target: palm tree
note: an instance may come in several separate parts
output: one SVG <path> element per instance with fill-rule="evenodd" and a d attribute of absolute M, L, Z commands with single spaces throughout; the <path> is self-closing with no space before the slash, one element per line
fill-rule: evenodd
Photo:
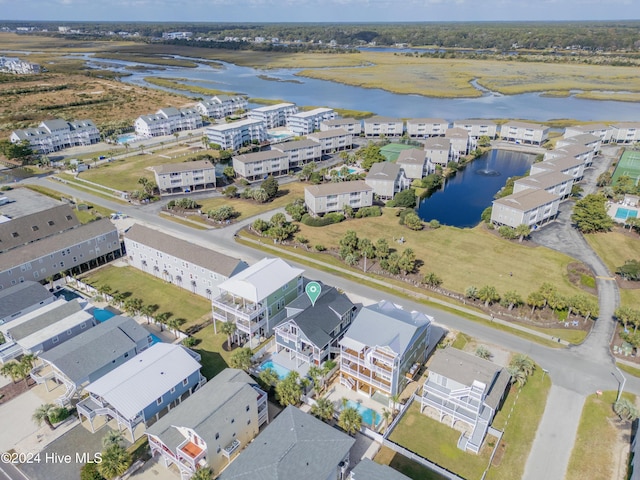
<path fill-rule="evenodd" d="M 231 367 L 246 370 L 250 368 L 252 364 L 253 353 L 251 349 L 247 347 L 238 349 L 230 356 L 229 362 Z"/>
<path fill-rule="evenodd" d="M 532 307 L 531 314 L 533 314 L 536 308 L 542 308 L 545 306 L 546 302 L 542 293 L 536 291 L 530 293 L 527 298 L 527 304 Z"/>
<path fill-rule="evenodd" d="M 398 410 L 398 406 L 400 402 L 400 395 L 398 394 L 393 394 L 389 399 L 391 403 L 391 407 L 394 413 L 395 414 Z"/>
<path fill-rule="evenodd" d="M 34 366 L 37 358 L 34 354 L 28 353 L 30 354 L 24 354 L 21 358 L 18 364 L 18 373 L 20 374 L 20 378 L 24 379 L 26 384 L 29 377 L 30 377 L 30 373 Z"/>
<path fill-rule="evenodd" d="M 480 345 L 476 348 L 475 355 L 485 360 L 490 360 L 492 356 L 492 354 L 489 349 L 485 346 L 484 345 Z"/>
<path fill-rule="evenodd" d="M 112 288 L 111 286 L 107 284 L 103 284 L 98 287 L 97 290 L 100 295 L 102 295 L 104 301 L 107 301 L 107 295 L 108 295 L 112 292 Z"/>
<path fill-rule="evenodd" d="M 166 321 L 167 328 L 168 326 L 169 330 L 173 331 L 175 337 L 177 338 L 178 336 L 177 332 L 178 332 L 179 327 L 185 323 L 186 323 L 186 319 L 182 318 L 171 318 Z"/>
<path fill-rule="evenodd" d="M 227 335 L 227 346 L 230 351 L 231 348 L 232 341 L 232 337 L 235 333 L 237 328 L 236 323 L 233 321 L 226 321 L 228 322 L 223 322 L 220 327 L 221 331 L 223 334 Z"/>
<path fill-rule="evenodd" d="M 324 372 L 322 368 L 313 364 L 309 369 L 307 373 L 308 377 L 312 380 L 315 389 L 318 394 L 320 393 L 323 387 L 323 380 Z"/>
<path fill-rule="evenodd" d="M 213 472 L 211 468 L 205 466 L 200 468 L 191 476 L 191 480 L 211 480 L 213 476 Z"/>
<path fill-rule="evenodd" d="M 259 379 L 265 387 L 267 389 L 269 389 L 280 381 L 279 375 L 277 373 L 273 368 L 266 368 L 259 373 Z"/>
<path fill-rule="evenodd" d="M 302 388 L 299 382 L 299 375 L 294 369 L 287 374 L 284 380 L 280 381 L 276 386 L 276 394 L 280 403 L 284 408 L 288 405 L 296 405 L 300 402 L 300 398 L 302 393 Z"/>
<path fill-rule="evenodd" d="M 32 416 L 32 420 L 41 428 L 43 421 L 52 431 L 54 428 L 49 417 L 52 410 L 56 408 L 54 404 L 43 404 L 38 407 L 35 411 Z"/>
<path fill-rule="evenodd" d="M 531 232 L 531 230 L 529 226 L 525 224 L 520 224 L 522 225 L 518 225 L 515 229 L 515 233 L 518 235 L 520 244 L 523 240 L 523 239 L 529 236 Z"/>
<path fill-rule="evenodd" d="M 121 307 L 125 299 L 126 298 L 124 294 L 118 291 L 115 291 L 111 296 L 114 303 L 119 307 Z"/>
<path fill-rule="evenodd" d="M 138 314 L 143 306 L 143 303 L 141 299 L 137 298 L 131 298 L 133 299 L 128 299 L 125 303 L 125 309 L 130 315 L 134 316 Z"/>
<path fill-rule="evenodd" d="M 162 312 L 157 314 L 156 315 L 154 321 L 158 324 L 160 325 L 160 332 L 164 331 L 164 324 L 165 324 L 172 314 L 169 312 Z"/>
<path fill-rule="evenodd" d="M 639 412 L 637 406 L 629 400 L 625 398 L 620 398 L 614 403 L 613 408 L 614 412 L 618 415 L 621 420 L 633 421 L 639 417 Z"/>
<path fill-rule="evenodd" d="M 19 366 L 18 362 L 14 361 L 9 362 L 5 363 L 0 368 L 0 374 L 6 377 L 10 377 L 14 383 L 21 378 L 19 370 Z"/>
<path fill-rule="evenodd" d="M 103 476 L 107 478 L 114 478 L 123 475 L 129 467 L 131 463 L 131 457 L 124 447 L 119 444 L 112 444 L 106 448 L 102 453 L 102 459 L 101 463 L 97 464 L 97 471 Z"/>
<path fill-rule="evenodd" d="M 361 429 L 362 423 L 362 417 L 356 408 L 352 407 L 346 407 L 341 410 L 339 417 L 338 424 L 343 430 L 350 435 L 353 435 Z"/>
<path fill-rule="evenodd" d="M 150 317 L 157 311 L 159 307 L 156 303 L 152 305 L 143 305 L 140 309 L 140 313 L 145 316 L 147 320 L 147 324 L 151 323 L 150 322 Z"/>
<path fill-rule="evenodd" d="M 483 301 L 485 308 L 494 302 L 499 301 L 500 297 L 495 287 L 490 285 L 484 285 L 478 292 L 478 296 L 479 300 Z"/>
<path fill-rule="evenodd" d="M 122 445 L 123 440 L 123 436 L 121 432 L 117 430 L 109 430 L 106 434 L 102 439 L 102 445 L 105 449 L 113 445 Z"/>
<path fill-rule="evenodd" d="M 526 354 L 517 354 L 512 359 L 507 369 L 512 378 L 512 383 L 517 383 L 521 388 L 525 384 L 528 378 L 535 371 L 535 364 Z"/>
<path fill-rule="evenodd" d="M 383 408 L 382 411 L 382 417 L 385 423 L 385 427 L 389 425 L 393 417 L 393 412 L 385 408 Z"/>
<path fill-rule="evenodd" d="M 317 400 L 315 405 L 312 406 L 311 411 L 310 409 L 311 414 L 324 421 L 329 422 L 333 417 L 334 411 L 334 407 L 332 402 L 327 398 L 322 397 Z"/>

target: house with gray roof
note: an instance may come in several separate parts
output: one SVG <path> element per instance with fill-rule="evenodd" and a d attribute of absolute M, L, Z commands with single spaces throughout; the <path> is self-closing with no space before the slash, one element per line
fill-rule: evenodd
<path fill-rule="evenodd" d="M 449 347 L 435 352 L 428 366 L 429 375 L 423 387 L 421 402 L 421 413 L 427 408 L 434 409 L 439 415 L 440 422 L 449 421 L 452 427 L 456 422 L 464 422 L 472 428 L 471 434 L 463 433 L 458 442 L 458 448 L 478 453 L 487 431 L 504 400 L 511 377 L 505 369 L 492 362 L 454 348 Z"/>
<path fill-rule="evenodd" d="M 640 142 L 640 122 L 624 122 L 611 125 L 612 132 L 611 139 L 611 143 L 624 144 L 630 144 Z"/>
<path fill-rule="evenodd" d="M 292 103 L 280 103 L 273 105 L 269 105 L 252 109 L 248 111 L 248 119 L 255 120 L 262 122 L 268 130 L 270 129 L 283 126 L 287 123 L 287 119 L 292 115 L 298 113 L 298 109 L 296 105 Z"/>
<path fill-rule="evenodd" d="M 435 172 L 437 166 L 444 167 L 451 161 L 452 161 L 456 158 L 453 152 L 450 138 L 431 137 L 426 139 L 424 143 L 425 144 L 424 148 L 428 162 L 427 169 L 429 173 Z"/>
<path fill-rule="evenodd" d="M 239 95 L 232 96 L 226 95 L 216 95 L 207 100 L 202 100 L 195 105 L 196 110 L 203 116 L 211 118 L 220 119 L 237 113 L 248 108 L 248 102 L 247 97 Z"/>
<path fill-rule="evenodd" d="M 345 477 L 350 461 L 350 450 L 355 443 L 355 439 L 293 406 L 288 406 L 258 436 L 219 477 L 219 480 L 296 480 L 303 478 L 310 480 L 333 480 Z"/>
<path fill-rule="evenodd" d="M 364 120 L 364 131 L 365 137 L 369 137 L 376 138 L 381 136 L 390 137 L 401 137 L 404 133 L 404 122 L 401 118 L 397 118 L 380 116 L 374 116 Z"/>
<path fill-rule="evenodd" d="M 387 300 L 362 308 L 340 342 L 340 384 L 369 396 L 377 392 L 390 396 L 398 395 L 413 377 L 427 357 L 431 324 L 434 318 L 417 311 L 407 311 Z"/>
<path fill-rule="evenodd" d="M 582 160 L 587 168 L 589 166 L 593 163 L 593 159 L 595 155 L 595 151 L 592 146 L 577 144 L 571 144 L 561 147 L 557 147 L 556 149 L 545 152 L 544 156 L 544 160 L 549 160 L 565 156 L 570 156 Z"/>
<path fill-rule="evenodd" d="M 424 149 L 413 148 L 413 149 L 402 150 L 399 155 L 395 163 L 403 169 L 408 180 L 421 179 L 428 174 L 427 163 L 427 155 Z"/>
<path fill-rule="evenodd" d="M 124 241 L 129 265 L 208 299 L 218 296 L 220 292 L 218 286 L 229 278 L 247 268 L 248 264 L 242 260 L 225 255 L 216 251 L 181 239 L 139 224 L 135 224 L 126 232 Z"/>
<path fill-rule="evenodd" d="M 386 465 L 379 464 L 367 458 L 363 458 L 352 470 L 349 477 L 349 480 L 409 480 L 409 477 Z"/>
<path fill-rule="evenodd" d="M 101 416 L 104 420 L 115 419 L 119 429 L 123 428 L 127 430 L 133 443 L 138 437 L 136 427 L 156 420 L 177 406 L 206 383 L 206 379 L 200 374 L 200 355 L 180 345 L 157 343 L 88 385 L 85 389 L 90 395 L 79 402 L 76 406 L 80 420 L 86 418 L 93 433 L 96 431 L 94 421 Z"/>
<path fill-rule="evenodd" d="M 340 119 L 327 120 L 320 123 L 320 131 L 326 131 L 334 129 L 343 129 L 352 134 L 359 136 L 362 132 L 362 121 L 352 118 L 338 118 Z"/>
<path fill-rule="evenodd" d="M 316 216 L 331 212 L 342 212 L 347 205 L 355 210 L 360 208 L 372 206 L 373 202 L 373 188 L 365 182 L 361 180 L 356 181 L 334 182 L 305 187 L 305 203 L 310 214 Z"/>
<path fill-rule="evenodd" d="M 354 318 L 357 308 L 344 293 L 340 293 L 333 287 L 324 286 L 321 290 L 321 295 L 313 305 L 307 295 L 299 297 L 287 306 L 287 318 L 275 327 L 276 353 L 288 355 L 299 366 L 304 363 L 319 366 L 325 361 L 336 356 L 339 351 L 339 342 Z"/>
<path fill-rule="evenodd" d="M 289 167 L 294 168 L 302 166 L 313 161 L 319 161 L 322 157 L 322 153 L 321 144 L 311 139 L 305 139 L 301 140 L 273 144 L 270 149 L 284 153 L 288 156 Z"/>
<path fill-rule="evenodd" d="M 351 149 L 353 144 L 353 133 L 343 128 L 336 128 L 323 131 L 311 133 L 306 137 L 321 144 L 321 150 L 323 154 L 329 154 L 344 150 Z"/>
<path fill-rule="evenodd" d="M 48 391 L 51 383 L 56 387 L 62 386 L 66 391 L 55 401 L 61 405 L 66 404 L 88 384 L 96 380 L 146 349 L 152 344 L 152 338 L 147 330 L 132 319 L 124 316 L 115 316 L 107 321 L 102 323 L 40 355 L 40 363 L 31 370 L 31 377 L 37 384 L 45 384 Z"/>
<path fill-rule="evenodd" d="M 497 135 L 497 124 L 491 120 L 483 119 L 465 119 L 452 122 L 454 127 L 465 129 L 473 139 L 477 140 L 482 136 L 486 136 L 491 139 L 495 139 Z"/>
<path fill-rule="evenodd" d="M 154 114 L 146 115 L 142 115 L 135 120 L 134 125 L 136 135 L 143 137 L 151 137 L 169 135 L 181 131 L 194 130 L 203 126 L 202 117 L 200 113 L 194 108 L 184 108 L 180 109 L 173 107 L 166 107 L 159 110 Z"/>
<path fill-rule="evenodd" d="M 533 175 L 544 172 L 560 172 L 573 177 L 575 182 L 579 182 L 584 177 L 585 165 L 583 160 L 569 156 L 563 156 L 552 159 L 532 164 L 530 171 L 530 175 Z"/>
<path fill-rule="evenodd" d="M 37 152 L 45 154 L 75 146 L 84 146 L 94 144 L 100 142 L 100 133 L 93 121 L 87 119 L 68 122 L 61 119 L 53 119 L 41 122 L 37 127 L 18 130 L 13 131 L 10 137 L 12 143 L 28 142 L 32 148 Z"/>
<path fill-rule="evenodd" d="M 243 146 L 253 142 L 264 142 L 267 138 L 266 127 L 263 121 L 259 120 L 247 119 L 246 120 L 236 121 L 218 125 L 213 125 L 206 128 L 205 133 L 210 143 L 218 145 L 223 149 L 238 150 Z"/>
<path fill-rule="evenodd" d="M 172 465 L 179 469 L 181 480 L 188 480 L 198 468 L 208 465 L 216 476 L 235 458 L 240 450 L 249 444 L 258 434 L 260 426 L 268 421 L 267 395 L 248 374 L 241 370 L 226 368 L 152 425 L 146 431 L 152 456 L 159 455 L 168 469 Z"/>
<path fill-rule="evenodd" d="M 598 153 L 602 144 L 602 141 L 600 136 L 589 133 L 580 134 L 568 137 L 566 136 L 557 140 L 556 144 L 556 148 L 563 148 L 569 146 L 584 146 L 589 147 L 593 152 L 595 156 Z"/>
<path fill-rule="evenodd" d="M 567 175 L 561 172 L 553 171 L 548 172 L 543 172 L 521 178 L 514 182 L 513 194 L 529 189 L 541 189 L 553 194 L 558 195 L 561 199 L 565 199 L 570 195 L 574 180 L 573 176 Z"/>
<path fill-rule="evenodd" d="M 235 174 L 239 177 L 251 181 L 255 181 L 263 179 L 269 175 L 278 176 L 282 176 L 288 174 L 290 167 L 288 153 L 277 150 L 269 150 L 233 156 L 232 162 Z"/>
<path fill-rule="evenodd" d="M 608 144 L 611 140 L 613 131 L 613 127 L 605 124 L 588 124 L 586 125 L 570 126 L 565 128 L 564 138 L 568 138 L 584 134 L 590 134 L 599 137 L 601 140 L 602 144 Z"/>
<path fill-rule="evenodd" d="M 204 160 L 191 161 L 173 164 L 167 164 L 151 167 L 154 173 L 156 182 L 161 196 L 166 195 L 212 190 L 216 188 L 216 176 L 215 167 L 211 162 Z"/>
<path fill-rule="evenodd" d="M 413 138 L 427 138 L 435 136 L 443 136 L 449 127 L 449 121 L 441 118 L 415 118 L 407 120 L 407 134 Z"/>
<path fill-rule="evenodd" d="M 398 164 L 390 162 L 380 162 L 372 165 L 365 179 L 366 184 L 372 188 L 375 195 L 384 200 L 392 199 L 395 194 L 410 187 L 410 181 L 405 174 L 404 170 Z"/>
<path fill-rule="evenodd" d="M 448 128 L 445 134 L 445 138 L 449 139 L 451 143 L 451 149 L 454 155 L 454 161 L 458 160 L 460 156 L 468 155 L 477 145 L 475 139 L 471 137 L 466 129 L 458 127 Z"/>
<path fill-rule="evenodd" d="M 529 226 L 534 229 L 546 224 L 554 220 L 558 213 L 560 201 L 560 197 L 543 189 L 526 189 L 519 192 L 494 200 L 491 215 L 491 222 L 495 225 L 505 225 L 515 228 L 522 224 Z"/>
<path fill-rule="evenodd" d="M 329 121 L 336 118 L 336 112 L 330 108 L 321 107 L 314 109 L 296 113 L 288 116 L 286 123 L 288 128 L 297 135 L 306 135 L 320 129 L 320 123 L 323 121 Z"/>
<path fill-rule="evenodd" d="M 32 281 L 25 281 L 25 282 L 0 290 L 0 326 L 19 318 L 23 315 L 54 302 L 55 296 L 39 283 Z"/>

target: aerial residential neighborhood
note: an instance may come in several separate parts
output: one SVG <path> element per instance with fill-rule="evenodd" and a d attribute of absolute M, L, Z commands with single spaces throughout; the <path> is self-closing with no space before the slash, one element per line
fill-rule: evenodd
<path fill-rule="evenodd" d="M 177 2 L 171 25 L 144 21 L 108 22 L 76 4 L 88 21 L 0 21 L 0 225 L 0 477 L 10 480 L 186 480 L 239 479 L 284 480 L 639 479 L 637 429 L 640 414 L 640 287 L 640 125 L 637 107 L 637 22 L 511 22 L 496 14 L 495 3 L 486 6 L 500 22 L 422 22 L 421 6 L 402 25 L 378 18 L 368 25 L 369 6 L 362 5 L 363 23 L 268 23 L 277 4 L 219 5 L 220 24 L 208 23 L 208 14 L 179 24 L 201 7 Z M 262 11 L 256 25 L 224 17 L 236 7 L 248 18 Z M 307 5 L 299 13 L 320 12 L 334 7 Z M 340 6 L 349 17 L 352 1 Z"/>

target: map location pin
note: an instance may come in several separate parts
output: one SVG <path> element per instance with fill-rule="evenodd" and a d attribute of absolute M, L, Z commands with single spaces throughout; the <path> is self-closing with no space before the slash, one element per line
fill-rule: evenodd
<path fill-rule="evenodd" d="M 305 292 L 311 301 L 313 307 L 316 301 L 321 293 L 321 285 L 317 282 L 309 282 L 305 288 Z"/>

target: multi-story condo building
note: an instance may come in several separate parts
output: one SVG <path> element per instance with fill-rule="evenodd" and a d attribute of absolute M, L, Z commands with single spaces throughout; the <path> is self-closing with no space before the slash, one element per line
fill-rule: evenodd
<path fill-rule="evenodd" d="M 355 315 L 357 308 L 344 293 L 340 293 L 334 288 L 325 286 L 321 292 L 321 296 L 312 304 L 308 296 L 302 296 L 290 303 L 287 307 L 287 318 L 275 328 L 276 347 L 277 353 L 285 352 L 299 366 L 304 363 L 311 365 L 320 365 L 325 361 L 337 355 L 340 351 L 338 343 L 350 325 Z"/>
<path fill-rule="evenodd" d="M 241 343 L 255 339 L 270 337 L 275 326 L 285 318 L 287 305 L 304 293 L 303 288 L 303 270 L 289 266 L 286 262 L 278 258 L 266 258 L 219 284 L 220 295 L 212 300 L 214 321 L 229 322 L 235 322 L 237 329 L 235 336 Z"/>
<path fill-rule="evenodd" d="M 424 149 L 426 154 L 427 162 L 427 167 L 428 173 L 433 173 L 437 165 L 443 167 L 452 161 L 456 161 L 457 157 L 453 153 L 451 146 L 451 141 L 447 138 L 434 137 L 432 138 L 427 138 L 424 143 L 425 143 Z"/>
<path fill-rule="evenodd" d="M 502 406 L 511 377 L 505 369 L 489 361 L 454 348 L 449 347 L 435 352 L 429 364 L 429 374 L 423 388 L 421 400 L 421 411 L 432 409 L 438 413 L 440 422 L 449 421 L 452 427 L 455 422 L 463 422 L 471 427 L 471 434 L 463 433 L 458 442 L 458 448 L 478 454 L 483 441 L 497 411 Z"/>
<path fill-rule="evenodd" d="M 322 156 L 322 148 L 320 143 L 309 139 L 305 139 L 303 140 L 287 142 L 271 145 L 271 151 L 275 150 L 284 153 L 288 156 L 289 168 L 296 168 L 308 163 L 321 160 Z"/>
<path fill-rule="evenodd" d="M 443 136 L 449 127 L 449 123 L 447 120 L 439 118 L 417 118 L 407 120 L 407 133 L 409 137 L 416 138 L 426 138 L 436 136 Z"/>
<path fill-rule="evenodd" d="M 453 127 L 455 128 L 449 128 L 445 133 L 445 138 L 450 140 L 451 144 L 451 149 L 454 155 L 459 158 L 461 156 L 467 155 L 476 147 L 477 143 L 464 128 Z"/>
<path fill-rule="evenodd" d="M 343 211 L 344 207 L 348 206 L 356 210 L 363 207 L 367 207 L 373 205 L 373 188 L 363 181 L 335 182 L 305 187 L 305 203 L 310 213 L 315 216 L 331 212 L 336 212 Z"/>
<path fill-rule="evenodd" d="M 497 124 L 492 121 L 484 119 L 466 119 L 464 120 L 454 121 L 453 126 L 457 128 L 463 128 L 468 132 L 469 136 L 476 140 L 483 136 L 486 136 L 494 140 L 497 136 Z"/>
<path fill-rule="evenodd" d="M 613 130 L 612 126 L 608 126 L 603 124 L 592 124 L 590 125 L 583 125 L 568 127 L 565 129 L 564 136 L 565 138 L 569 138 L 575 136 L 585 134 L 591 134 L 600 138 L 603 145 L 610 143 Z"/>
<path fill-rule="evenodd" d="M 504 141 L 516 143 L 536 145 L 542 145 L 548 138 L 549 128 L 543 125 L 522 122 L 514 121 L 509 121 L 501 126 L 500 131 L 500 136 Z"/>
<path fill-rule="evenodd" d="M 431 324 L 433 318 L 416 311 L 408 312 L 390 302 L 384 300 L 376 304 L 362 308 L 340 342 L 340 383 L 348 388 L 353 389 L 370 396 L 377 391 L 389 397 L 400 393 L 421 364 L 427 357 Z"/>
<path fill-rule="evenodd" d="M 616 124 L 611 126 L 612 129 L 611 142 L 619 144 L 630 144 L 640 142 L 640 122 L 629 122 Z"/>
<path fill-rule="evenodd" d="M 229 278 L 247 268 L 248 264 L 243 261 L 147 227 L 140 224 L 134 224 L 126 233 L 124 241 L 128 260 L 130 265 L 164 280 L 201 296 L 211 299 L 219 295 L 218 286 Z"/>
<path fill-rule="evenodd" d="M 168 164 L 152 167 L 158 187 L 161 195 L 165 195 L 178 194 L 201 191 L 212 190 L 216 188 L 216 177 L 215 166 L 208 161 L 204 160 L 199 161 L 185 162 L 172 164 Z"/>
<path fill-rule="evenodd" d="M 60 119 L 42 121 L 38 127 L 13 131 L 9 139 L 13 143 L 28 142 L 33 150 L 46 154 L 75 146 L 84 146 L 94 144 L 100 142 L 100 133 L 93 121 L 89 120 L 78 120 L 69 122 Z"/>
<path fill-rule="evenodd" d="M 188 108 L 178 109 L 174 107 L 167 107 L 157 111 L 155 114 L 147 115 L 142 115 L 135 120 L 134 124 L 136 135 L 143 137 L 150 137 L 170 135 L 176 132 L 197 129 L 203 126 L 201 114 L 194 108 Z"/>
<path fill-rule="evenodd" d="M 46 288 L 39 283 L 31 281 L 26 281 L 11 287 L 0 290 L 0 326 L 17 319 L 24 315 L 54 302 L 57 298 Z"/>
<path fill-rule="evenodd" d="M 44 384 L 49 392 L 50 383 L 56 388 L 60 387 L 64 390 L 55 402 L 61 405 L 69 403 L 76 395 L 80 395 L 85 386 L 106 374 L 148 348 L 153 342 L 149 332 L 131 318 L 116 315 L 107 321 L 97 325 L 39 356 L 40 363 L 33 368 L 30 374 L 32 379 L 39 384 Z"/>
<path fill-rule="evenodd" d="M 345 479 L 350 461 L 350 451 L 355 442 L 355 439 L 290 404 L 260 434 L 257 440 L 251 443 L 219 476 L 219 480 L 233 480 L 255 478 L 259 471 L 259 480 L 296 480 L 302 477 L 312 480 L 328 480 Z"/>
<path fill-rule="evenodd" d="M 381 136 L 392 137 L 401 137 L 404 133 L 404 123 L 402 119 L 389 117 L 376 116 L 364 119 L 364 132 L 366 137 L 371 137 L 376 138 Z"/>
<path fill-rule="evenodd" d="M 174 408 L 205 384 L 206 380 L 200 373 L 200 355 L 180 345 L 157 343 L 88 385 L 85 389 L 90 395 L 79 402 L 76 407 L 81 423 L 84 416 L 87 420 L 94 434 L 96 429 L 94 423 L 96 419 L 101 418 L 105 421 L 103 425 L 110 419 L 115 419 L 119 428 L 127 431 L 132 442 L 144 433 L 135 427 L 145 426 L 159 418 Z"/>
<path fill-rule="evenodd" d="M 326 131 L 334 129 L 343 129 L 352 134 L 359 136 L 362 132 L 362 124 L 361 120 L 357 120 L 353 118 L 341 118 L 320 122 L 320 131 Z"/>
<path fill-rule="evenodd" d="M 308 111 L 300 112 L 290 115 L 287 120 L 287 127 L 297 135 L 306 135 L 320 129 L 321 122 L 335 119 L 336 115 L 334 110 L 329 108 L 317 108 Z"/>
<path fill-rule="evenodd" d="M 200 101 L 195 106 L 196 110 L 203 116 L 218 119 L 233 115 L 245 110 L 248 108 L 248 101 L 246 97 L 238 95 L 234 96 L 224 95 L 216 95 L 207 100 Z"/>
<path fill-rule="evenodd" d="M 416 179 L 421 179 L 428 174 L 427 161 L 427 155 L 425 150 L 415 148 L 415 149 L 402 150 L 397 158 L 396 163 L 404 171 L 407 178 L 411 180 Z"/>
<path fill-rule="evenodd" d="M 289 154 L 278 150 L 270 150 L 234 156 L 232 161 L 235 174 L 239 177 L 250 181 L 254 181 L 264 179 L 269 175 L 280 176 L 288 174 L 290 169 L 289 158 Z"/>
<path fill-rule="evenodd" d="M 219 145 L 223 149 L 237 150 L 246 145 L 257 142 L 260 143 L 267 139 L 265 124 L 260 120 L 249 119 L 220 125 L 216 125 L 206 128 L 205 133 L 210 143 Z"/>
<path fill-rule="evenodd" d="M 585 164 L 582 160 L 574 157 L 566 156 L 560 157 L 532 164 L 530 171 L 530 175 L 534 175 L 539 173 L 552 171 L 556 172 L 560 172 L 573 177 L 575 182 L 579 181 L 584 177 Z"/>
<path fill-rule="evenodd" d="M 373 164 L 365 179 L 366 184 L 373 188 L 373 193 L 383 200 L 392 199 L 395 194 L 410 187 L 410 181 L 406 176 L 403 169 L 397 164 L 389 162 L 382 162 Z"/>
<path fill-rule="evenodd" d="M 536 228 L 552 221 L 557 216 L 560 201 L 560 197 L 545 190 L 541 189 L 538 190 L 528 189 L 493 201 L 491 220 L 495 225 L 506 225 L 515 228 L 522 224 Z"/>
<path fill-rule="evenodd" d="M 574 136 L 561 138 L 557 140 L 556 144 L 556 148 L 563 148 L 573 146 L 582 146 L 590 148 L 595 156 L 598 153 L 602 144 L 602 141 L 600 137 L 589 133 L 575 135 Z"/>
<path fill-rule="evenodd" d="M 308 139 L 318 142 L 321 146 L 321 150 L 323 154 L 328 154 L 352 148 L 353 142 L 353 134 L 342 128 L 337 128 L 325 131 L 315 132 L 308 135 Z"/>
<path fill-rule="evenodd" d="M 285 126 L 289 117 L 297 113 L 298 109 L 296 105 L 291 103 L 281 103 L 279 104 L 266 106 L 253 109 L 248 111 L 248 117 L 249 119 L 263 122 L 266 128 L 270 129 L 278 127 Z"/>
<path fill-rule="evenodd" d="M 541 189 L 553 194 L 558 195 L 561 199 L 565 199 L 571 194 L 571 190 L 574 182 L 574 177 L 560 172 L 555 172 L 545 172 L 527 176 L 515 181 L 513 192 L 514 194 L 528 189 Z"/>
<path fill-rule="evenodd" d="M 594 156 L 594 151 L 592 147 L 584 145 L 570 145 L 545 152 L 544 156 L 544 160 L 550 160 L 566 156 L 574 157 L 583 161 L 586 168 L 592 164 Z"/>
<path fill-rule="evenodd" d="M 240 450 L 250 443 L 258 435 L 260 426 L 268 421 L 267 396 L 250 376 L 240 370 L 227 368 L 214 377 L 179 405 L 171 410 L 146 431 L 152 456 L 160 455 L 166 468 L 173 466 L 179 470 L 181 480 L 188 480 L 200 467 L 209 466 L 216 477 L 235 458 Z"/>

